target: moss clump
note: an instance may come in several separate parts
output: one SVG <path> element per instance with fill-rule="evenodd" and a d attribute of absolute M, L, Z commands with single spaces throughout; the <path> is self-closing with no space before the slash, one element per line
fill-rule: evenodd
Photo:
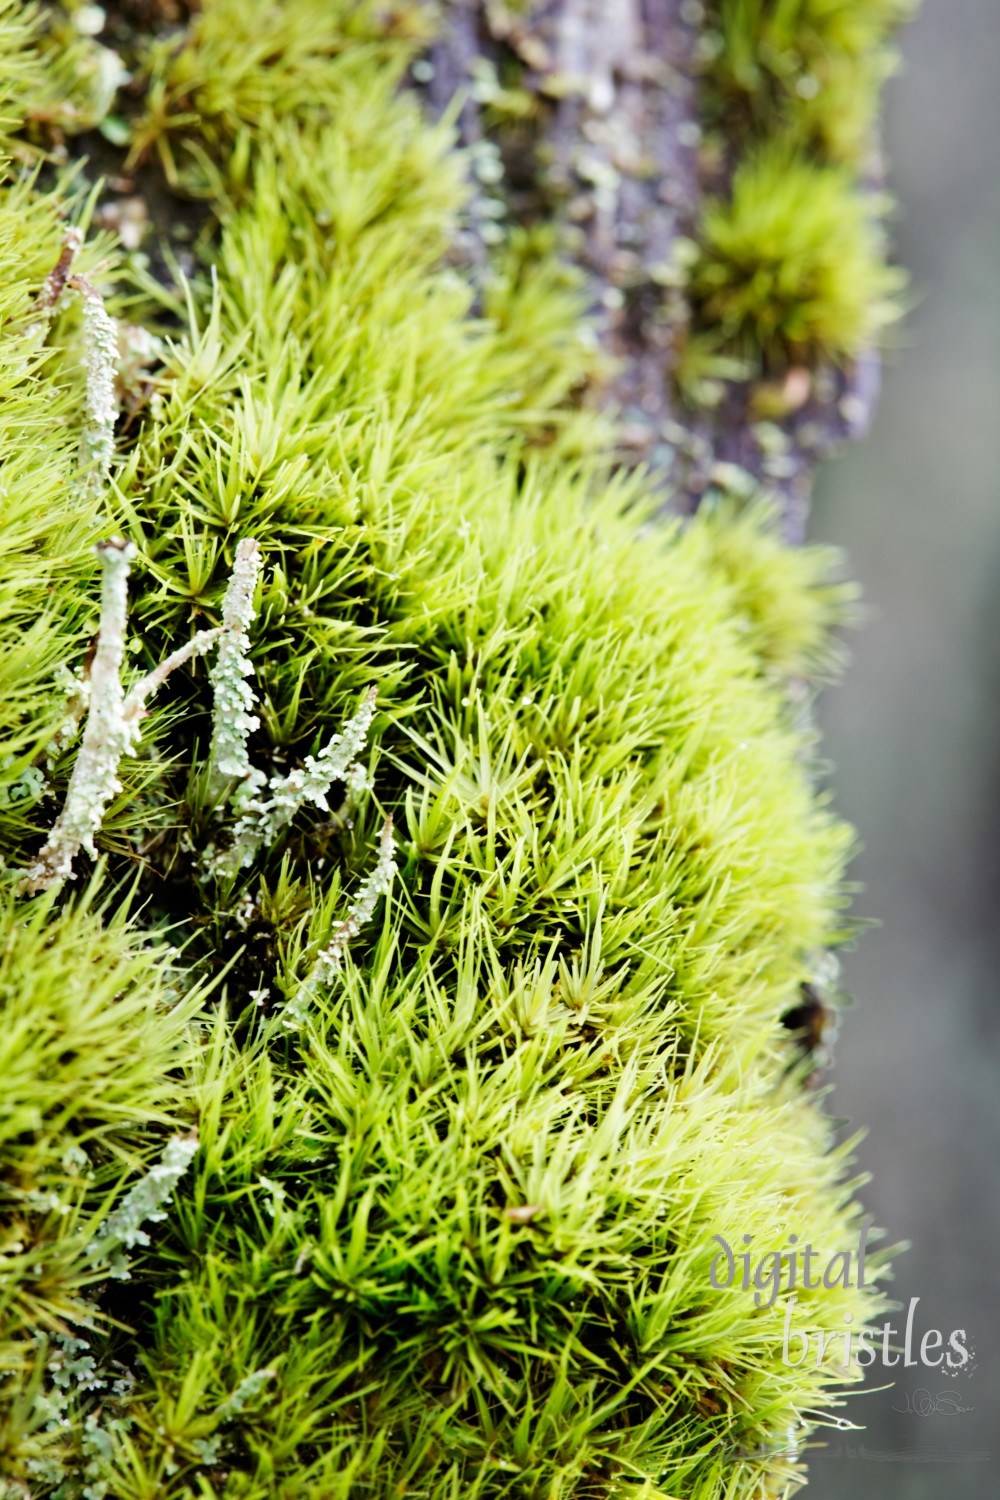
<path fill-rule="evenodd" d="M 131 159 L 133 163 L 154 147 L 170 181 L 200 195 L 218 195 L 219 151 L 230 166 L 239 166 L 243 153 L 231 154 L 231 146 L 243 130 L 254 130 L 283 118 L 323 118 L 330 110 L 329 91 L 335 91 L 339 72 L 357 81 L 366 52 L 378 76 L 379 91 L 404 68 L 416 41 L 431 35 L 428 10 L 412 0 L 382 5 L 369 0 L 347 7 L 322 0 L 296 0 L 295 4 L 275 5 L 272 0 L 218 0 L 198 11 L 180 37 L 174 32 L 139 48 L 144 88 L 143 109 L 133 125 Z"/>
<path fill-rule="evenodd" d="M 767 130 L 780 120 L 801 146 L 812 147 L 832 160 L 855 166 L 869 153 L 881 86 L 894 70 L 897 58 L 892 43 L 895 31 L 913 14 L 917 0 L 718 0 L 710 7 L 718 30 L 706 72 L 715 111 L 744 110 L 750 126 Z"/>
<path fill-rule="evenodd" d="M 749 357 L 762 350 L 769 365 L 819 357 L 840 361 L 875 341 L 899 315 L 898 295 L 906 279 L 900 271 L 884 264 L 882 235 L 876 219 L 878 204 L 858 193 L 847 170 L 811 161 L 780 142 L 740 163 L 734 174 L 730 198 L 708 202 L 703 214 L 701 254 L 691 273 L 691 296 L 700 320 L 720 331 L 734 349 Z"/>
<path fill-rule="evenodd" d="M 893 34 L 915 9 L 914 0 L 715 0 L 703 51 L 703 107 L 707 145 L 704 153 L 709 194 L 696 232 L 699 248 L 690 283 L 696 325 L 721 338 L 759 375 L 794 360 L 843 366 L 880 340 L 886 327 L 899 317 L 904 276 L 886 265 L 886 237 L 881 223 L 891 200 L 868 189 L 878 171 L 875 129 L 880 86 L 894 69 Z"/>
<path fill-rule="evenodd" d="M 565 397 L 589 367 L 572 297 L 548 262 L 525 252 L 475 320 L 468 291 L 443 262 L 462 198 L 445 138 L 396 93 L 398 36 L 354 36 L 355 6 L 323 6 L 326 31 L 309 50 L 307 1 L 254 11 L 269 42 L 251 69 L 213 79 L 214 98 L 264 94 L 263 63 L 298 80 L 286 109 L 198 114 L 197 48 L 231 7 L 212 0 L 156 68 L 169 98 L 182 69 L 186 107 L 161 117 L 162 140 L 198 142 L 221 185 L 207 267 L 174 291 L 134 266 L 129 311 L 170 334 L 153 392 L 120 429 L 114 484 L 101 495 L 78 474 L 86 418 L 78 318 L 36 305 L 61 244 L 57 212 L 87 210 L 7 168 L 0 225 L 7 317 L 0 355 L 12 513 L 10 578 L 0 597 L 16 757 L 2 768 L 9 923 L 1 999 L 15 1090 L 0 1187 L 17 1225 L 0 1334 L 7 1495 L 138 1497 L 521 1497 L 715 1500 L 787 1491 L 800 1473 L 789 1452 L 853 1376 L 832 1347 L 823 1366 L 783 1364 L 781 1311 L 709 1285 L 714 1234 L 776 1250 L 793 1233 L 830 1253 L 855 1244 L 861 1210 L 847 1176 L 850 1149 L 800 1081 L 781 1019 L 844 930 L 843 869 L 852 838 L 819 794 L 789 678 L 815 671 L 844 595 L 830 589 L 825 557 L 784 554 L 760 516 L 656 525 L 642 481 L 609 478 L 607 456 L 579 440 Z M 314 756 L 374 685 L 378 708 L 362 791 L 341 811 L 303 812 L 239 874 L 219 875 L 209 851 L 232 835 L 234 789 L 212 785 L 212 683 L 203 663 L 181 667 L 150 714 L 102 824 L 94 889 L 25 896 L 20 880 L 62 805 L 80 737 L 58 664 L 82 661 L 98 605 L 90 543 L 119 533 L 135 545 L 125 659 L 137 676 L 220 618 L 238 542 L 253 537 L 263 554 L 247 648 L 257 701 L 247 764 L 277 779 Z M 387 813 L 395 820 L 399 872 L 390 897 L 351 941 L 340 970 L 309 981 L 366 874 Z M 880 1293 L 839 1286 L 801 1295 L 806 1326 L 838 1332 L 879 1312 Z M 47 73 L 25 33 L 12 66 Z M 48 1343 L 28 1334 L 49 1306 L 60 1319 Z"/>
<path fill-rule="evenodd" d="M 80 1451 L 82 1415 L 71 1435 L 60 1429 L 72 1392 L 58 1376 L 60 1354 L 94 1322 L 94 1284 L 108 1276 L 107 1261 L 91 1253 L 125 1184 L 151 1166 L 161 1149 L 164 1133 L 182 1112 L 190 1119 L 190 1092 L 182 1073 L 196 1055 L 193 1021 L 201 1006 L 196 993 L 183 998 L 172 987 L 169 954 L 145 951 L 127 922 L 127 908 L 96 907 L 94 885 L 61 913 L 47 897 L 26 910 L 6 893 L 0 913 L 0 1073 L 4 1081 L 0 1126 L 2 1229 L 0 1233 L 0 1470 L 7 1495 L 14 1480 L 67 1475 L 67 1456 Z M 92 1359 L 79 1373 L 110 1382 L 121 1374 L 106 1363 L 99 1375 Z"/>
<path fill-rule="evenodd" d="M 720 569 L 734 590 L 733 608 L 753 640 L 754 649 L 772 676 L 784 681 L 821 679 L 834 673 L 841 659 L 832 631 L 852 616 L 857 596 L 853 587 L 837 580 L 842 561 L 835 549 L 819 547 L 789 548 L 780 538 L 773 509 L 758 500 L 742 507 L 721 499 L 703 509 L 703 532 L 714 567 Z"/>

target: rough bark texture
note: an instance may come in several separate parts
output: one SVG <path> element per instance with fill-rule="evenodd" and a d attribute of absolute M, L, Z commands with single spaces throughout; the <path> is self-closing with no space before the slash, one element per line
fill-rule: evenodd
<path fill-rule="evenodd" d="M 879 355 L 869 349 L 848 364 L 793 369 L 775 392 L 780 415 L 763 413 L 751 381 L 726 380 L 724 397 L 712 409 L 694 410 L 680 403 L 671 382 L 676 350 L 689 325 L 690 312 L 676 274 L 678 257 L 693 233 L 699 206 L 700 57 L 708 22 L 702 0 L 543 0 L 525 17 L 492 0 L 451 0 L 425 76 L 428 106 L 439 114 L 461 99 L 456 119 L 461 142 L 475 151 L 486 137 L 476 80 L 512 61 L 519 67 L 519 86 L 534 93 L 539 107 L 533 140 L 501 141 L 511 212 L 516 221 L 553 210 L 573 230 L 567 241 L 587 278 L 602 343 L 617 363 L 603 399 L 621 413 L 626 460 L 648 464 L 673 507 L 690 512 L 728 465 L 738 466 L 779 500 L 787 539 L 799 542 L 804 535 L 811 482 L 817 463 L 843 442 L 862 437 L 869 428 L 881 381 Z M 485 262 L 477 195 L 461 250 L 474 276 Z"/>

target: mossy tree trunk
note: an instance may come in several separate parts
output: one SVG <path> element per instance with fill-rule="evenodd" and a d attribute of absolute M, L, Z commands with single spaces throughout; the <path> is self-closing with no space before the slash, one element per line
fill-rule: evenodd
<path fill-rule="evenodd" d="M 439 37 L 416 77 L 435 113 L 455 112 L 461 141 L 490 172 L 490 146 L 497 148 L 504 170 L 501 188 L 483 186 L 474 197 L 462 252 L 473 271 L 486 265 L 498 194 L 513 223 L 553 216 L 562 223 L 564 244 L 587 276 L 592 314 L 613 365 L 601 395 L 624 419 L 620 434 L 624 458 L 650 466 L 674 506 L 692 511 L 712 486 L 730 487 L 735 469 L 779 498 L 788 539 L 803 540 L 814 468 L 843 442 L 865 436 L 879 391 L 880 361 L 874 341 L 867 336 L 841 347 L 751 335 L 752 356 L 737 358 L 691 297 L 688 274 L 699 245 L 705 199 L 727 198 L 737 166 L 771 136 L 797 138 L 794 123 L 778 102 L 746 111 L 740 93 L 760 93 L 759 80 L 745 79 L 746 89 L 720 89 L 715 64 L 735 30 L 738 5 L 700 0 L 545 0 L 527 7 L 488 0 L 450 0 Z M 868 117 L 851 164 L 874 221 L 881 204 L 872 190 L 881 179 L 875 121 Z M 843 171 L 845 155 L 804 137 L 816 170 Z"/>
<path fill-rule="evenodd" d="M 0 0 L 0 443 L 3 458 L 0 691 L 0 1500 L 401 1500 L 778 1500 L 802 1483 L 801 1446 L 864 1371 L 840 1340 L 884 1314 L 889 1251 L 869 1258 L 870 1279 L 794 1288 L 817 1357 L 788 1365 L 780 1267 L 791 1248 L 860 1245 L 851 1151 L 809 1084 L 835 985 L 853 837 L 818 786 L 807 696 L 838 656 L 831 635 L 852 599 L 828 550 L 785 545 L 761 488 L 779 496 L 786 534 L 800 534 L 812 460 L 868 412 L 871 356 L 900 282 L 882 254 L 872 141 L 889 31 L 910 0 L 827 0 L 439 5 L 414 0 L 124 0 L 104 7 Z M 754 1294 L 712 1276 L 719 1236 L 772 1262 Z M 465 152 L 421 113 L 453 112 Z M 666 505 L 698 513 L 661 525 Z"/>

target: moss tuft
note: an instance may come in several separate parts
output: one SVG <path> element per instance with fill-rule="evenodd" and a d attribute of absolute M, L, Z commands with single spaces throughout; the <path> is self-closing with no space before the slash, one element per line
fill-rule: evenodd
<path fill-rule="evenodd" d="M 708 202 L 703 214 L 701 253 L 691 272 L 690 291 L 699 319 L 718 329 L 737 351 L 749 355 L 760 350 L 768 368 L 819 358 L 844 361 L 874 343 L 900 315 L 899 294 L 905 282 L 904 274 L 884 263 L 877 202 L 859 192 L 846 169 L 816 163 L 778 141 L 742 162 L 735 172 L 729 199 Z"/>
<path fill-rule="evenodd" d="M 745 360 L 758 378 L 793 358 L 811 365 L 846 365 L 877 344 L 902 311 L 903 273 L 888 265 L 884 220 L 892 200 L 872 187 L 881 174 L 876 125 L 880 87 L 895 68 L 894 32 L 915 10 L 915 0 L 713 0 L 702 48 L 702 109 L 706 133 L 703 157 L 709 192 L 694 233 L 701 250 L 690 285 L 697 336 L 723 340 L 724 351 Z"/>
<path fill-rule="evenodd" d="M 917 0 L 715 0 L 710 8 L 717 30 L 706 75 L 715 111 L 742 110 L 757 128 L 769 129 L 779 121 L 801 146 L 812 147 L 833 160 L 850 165 L 862 164 L 870 151 L 880 88 L 896 67 L 893 34 L 914 12 Z"/>

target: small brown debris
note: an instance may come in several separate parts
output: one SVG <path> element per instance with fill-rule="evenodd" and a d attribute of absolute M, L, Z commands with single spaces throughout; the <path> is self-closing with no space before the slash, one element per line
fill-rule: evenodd
<path fill-rule="evenodd" d="M 537 1204 L 529 1205 L 512 1205 L 505 1208 L 502 1216 L 510 1222 L 517 1224 L 527 1224 L 532 1222 L 536 1216 L 544 1212 L 544 1206 Z"/>

